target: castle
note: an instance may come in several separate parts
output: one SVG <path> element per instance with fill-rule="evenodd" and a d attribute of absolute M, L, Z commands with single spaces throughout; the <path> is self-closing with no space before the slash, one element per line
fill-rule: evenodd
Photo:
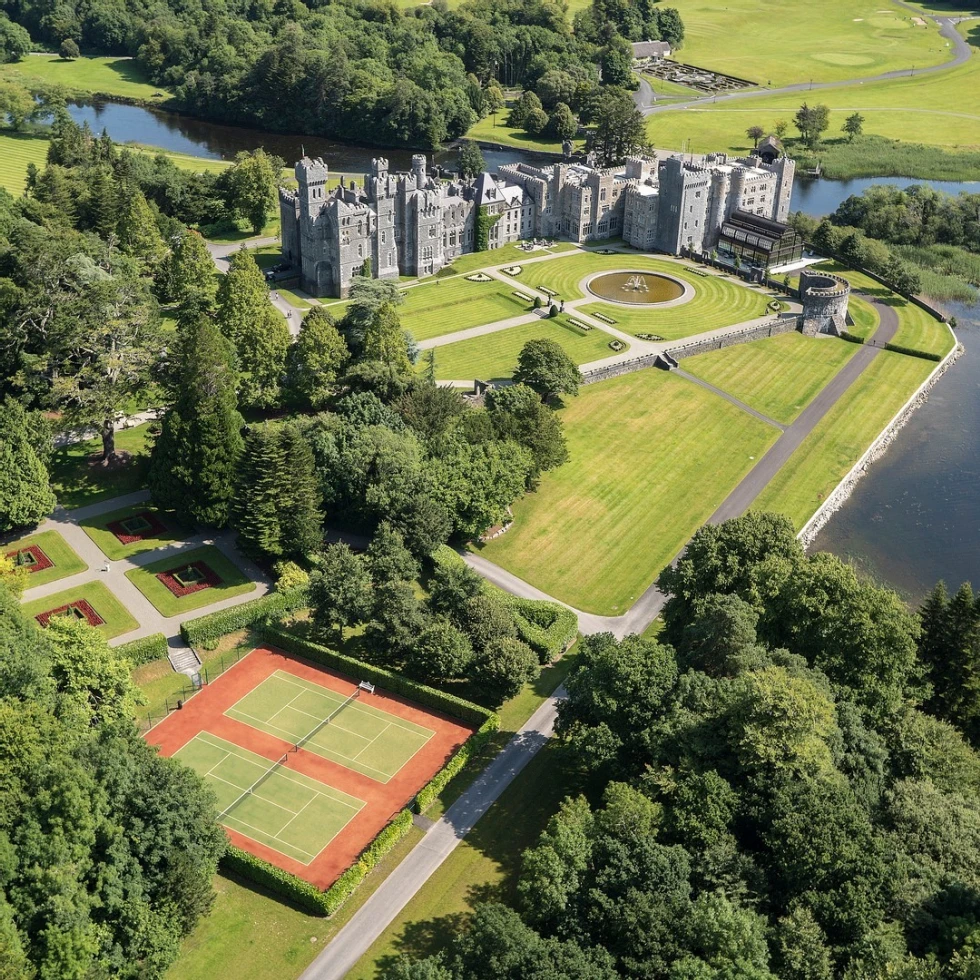
<path fill-rule="evenodd" d="M 296 164 L 297 191 L 280 190 L 281 236 L 284 261 L 298 272 L 301 288 L 315 296 L 347 296 L 354 275 L 368 274 L 378 278 L 430 276 L 462 254 L 535 237 L 564 238 L 579 242 L 619 237 L 639 249 L 674 254 L 699 254 L 715 249 L 737 251 L 748 241 L 753 262 L 779 238 L 788 214 L 795 166 L 791 159 L 756 156 L 733 159 L 719 153 L 691 163 L 679 157 L 630 159 L 624 166 L 607 168 L 564 162 L 541 168 L 520 163 L 501 166 L 496 177 L 484 172 L 475 178 L 443 180 L 427 173 L 425 156 L 413 155 L 411 173 L 390 174 L 387 159 L 377 158 L 360 186 L 354 180 L 328 191 L 329 168 L 320 160 L 303 159 Z"/>

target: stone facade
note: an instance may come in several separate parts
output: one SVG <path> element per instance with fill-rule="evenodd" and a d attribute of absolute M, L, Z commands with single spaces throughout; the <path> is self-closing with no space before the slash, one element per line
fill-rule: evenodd
<path fill-rule="evenodd" d="M 829 273 L 805 269 L 800 273 L 799 294 L 803 309 L 802 333 L 812 336 L 818 333 L 825 333 L 839 336 L 846 331 L 850 285 L 846 279 Z"/>
<path fill-rule="evenodd" d="M 425 156 L 415 155 L 411 173 L 390 175 L 385 158 L 375 159 L 362 184 L 352 181 L 328 191 L 329 172 L 322 160 L 303 159 L 296 164 L 297 191 L 280 190 L 281 237 L 284 261 L 298 271 L 301 288 L 316 296 L 347 296 L 353 277 L 368 271 L 376 278 L 432 275 L 461 255 L 476 250 L 477 216 L 480 210 L 496 219 L 489 231 L 489 248 L 533 237 L 562 238 L 583 242 L 621 236 L 634 247 L 673 254 L 707 252 L 717 244 L 724 222 L 736 209 L 784 222 L 788 214 L 794 171 L 793 161 L 781 157 L 770 165 L 755 157 L 730 161 L 726 155 L 709 156 L 696 165 L 675 157 L 631 159 L 622 167 L 603 168 L 563 162 L 542 169 L 521 163 L 502 166 L 497 177 L 484 173 L 473 179 L 440 180 L 427 174 Z"/>

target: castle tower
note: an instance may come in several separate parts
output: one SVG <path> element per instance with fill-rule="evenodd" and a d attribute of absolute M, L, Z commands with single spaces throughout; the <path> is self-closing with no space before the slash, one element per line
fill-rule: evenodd
<path fill-rule="evenodd" d="M 720 232 L 726 216 L 726 210 L 730 187 L 729 173 L 720 169 L 712 171 L 710 191 L 710 202 L 706 225 L 705 243 L 706 247 L 711 248 L 717 243 Z"/>
<path fill-rule="evenodd" d="M 298 186 L 301 222 L 306 223 L 314 219 L 323 205 L 327 195 L 327 183 L 329 175 L 329 167 L 319 158 L 315 160 L 305 157 L 295 165 L 295 174 Z"/>
<path fill-rule="evenodd" d="M 383 157 L 372 158 L 371 167 L 371 176 L 382 180 L 386 178 L 388 174 L 388 159 Z"/>
<path fill-rule="evenodd" d="M 416 180 L 416 186 L 421 189 L 425 183 L 426 177 L 426 158 L 424 154 L 413 154 L 412 159 L 412 171 Z"/>
<path fill-rule="evenodd" d="M 774 216 L 775 220 L 785 223 L 789 215 L 795 175 L 795 161 L 789 157 L 783 156 L 773 163 L 770 168 L 774 170 L 777 176 L 776 204 Z"/>

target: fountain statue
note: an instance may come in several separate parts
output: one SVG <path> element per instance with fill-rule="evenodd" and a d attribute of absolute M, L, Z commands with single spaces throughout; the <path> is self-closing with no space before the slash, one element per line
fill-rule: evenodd
<path fill-rule="evenodd" d="M 648 288 L 645 277 L 640 275 L 631 275 L 626 281 L 621 288 L 628 291 L 637 292 L 647 292 Z"/>

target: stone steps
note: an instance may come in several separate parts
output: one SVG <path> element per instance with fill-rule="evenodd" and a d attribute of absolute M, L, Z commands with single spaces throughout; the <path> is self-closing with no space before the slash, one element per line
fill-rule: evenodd
<path fill-rule="evenodd" d="M 183 673 L 190 676 L 199 671 L 201 665 L 198 658 L 192 649 L 182 644 L 170 645 L 168 656 L 175 671 Z"/>

